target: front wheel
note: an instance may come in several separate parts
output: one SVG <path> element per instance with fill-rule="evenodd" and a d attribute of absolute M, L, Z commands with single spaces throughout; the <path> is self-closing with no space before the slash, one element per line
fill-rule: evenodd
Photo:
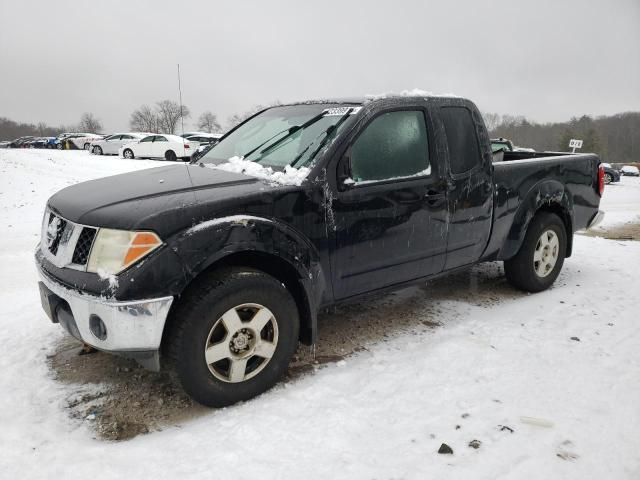
<path fill-rule="evenodd" d="M 256 270 L 235 268 L 210 274 L 201 280 L 183 299 L 174 313 L 174 323 L 170 333 L 169 343 L 170 353 L 179 379 L 185 391 L 199 403 L 212 407 L 221 407 L 252 398 L 271 388 L 285 374 L 298 342 L 299 318 L 297 307 L 292 297 L 282 283 L 265 273 Z"/>
<path fill-rule="evenodd" d="M 170 150 L 169 149 L 166 153 L 165 151 L 165 160 L 175 162 L 177 159 L 177 157 L 174 151 Z"/>
<path fill-rule="evenodd" d="M 90 143 L 86 143 L 83 145 L 83 149 L 87 151 L 90 149 Z"/>
<path fill-rule="evenodd" d="M 605 184 L 609 184 L 612 183 L 613 179 L 611 175 L 612 174 L 606 173 L 605 172 L 604 179 Z"/>
<path fill-rule="evenodd" d="M 123 152 L 123 157 L 126 159 L 134 159 L 134 154 L 132 150 L 130 149 L 125 149 Z"/>
<path fill-rule="evenodd" d="M 103 153 L 102 148 L 99 146 L 95 146 L 93 149 L 93 153 L 97 155 L 102 155 Z"/>
<path fill-rule="evenodd" d="M 564 223 L 556 214 L 541 212 L 536 215 L 530 223 L 523 243 L 518 253 L 512 258 L 504 262 L 505 273 L 508 281 L 517 288 L 530 292 L 539 292 L 551 286 L 556 279 L 560 272 L 566 255 L 567 235 Z"/>

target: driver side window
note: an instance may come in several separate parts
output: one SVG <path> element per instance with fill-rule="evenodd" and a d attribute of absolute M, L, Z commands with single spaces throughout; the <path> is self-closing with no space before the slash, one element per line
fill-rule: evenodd
<path fill-rule="evenodd" d="M 382 114 L 374 119 L 357 138 L 351 149 L 350 157 L 352 178 L 355 183 L 370 181 L 376 181 L 421 175 L 428 175 L 430 171 L 428 142 L 425 118 L 422 111 L 396 111 Z"/>

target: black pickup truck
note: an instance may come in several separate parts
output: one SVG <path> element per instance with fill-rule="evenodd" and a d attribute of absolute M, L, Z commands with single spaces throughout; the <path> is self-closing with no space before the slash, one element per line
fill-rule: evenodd
<path fill-rule="evenodd" d="M 132 357 L 150 369 L 173 366 L 185 390 L 198 401 L 209 406 L 226 405 L 255 396 L 274 385 L 283 375 L 299 342 L 316 343 L 318 309 L 419 282 L 485 261 L 503 261 L 507 278 L 516 287 L 534 293 L 548 288 L 558 276 L 565 258 L 571 256 L 573 233 L 600 221 L 599 203 L 605 184 L 597 155 L 503 152 L 494 160 L 487 130 L 474 103 L 458 97 L 393 97 L 322 101 L 279 106 L 263 110 L 229 132 L 197 162 L 159 167 L 82 183 L 63 189 L 48 200 L 36 256 L 43 307 L 53 322 L 59 322 L 71 335 L 98 349 Z"/>

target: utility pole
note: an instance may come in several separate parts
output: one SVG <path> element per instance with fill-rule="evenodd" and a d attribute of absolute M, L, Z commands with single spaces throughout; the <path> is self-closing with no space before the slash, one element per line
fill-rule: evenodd
<path fill-rule="evenodd" d="M 179 95 L 180 111 L 181 125 L 182 135 L 184 135 L 184 123 L 183 110 L 182 97 L 181 86 L 180 69 L 180 65 L 178 64 L 177 63 L 178 81 Z"/>

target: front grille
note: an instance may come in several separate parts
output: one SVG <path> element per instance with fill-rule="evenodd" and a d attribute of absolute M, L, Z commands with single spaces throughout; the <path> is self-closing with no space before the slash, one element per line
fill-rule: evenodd
<path fill-rule="evenodd" d="M 49 251 L 55 256 L 57 253 L 64 232 L 67 225 L 67 221 L 51 213 L 49 217 L 48 225 L 46 233 L 46 240 Z"/>
<path fill-rule="evenodd" d="M 97 230 L 89 227 L 84 227 L 78 238 L 72 258 L 72 263 L 79 265 L 86 265 Z"/>
<path fill-rule="evenodd" d="M 86 271 L 86 266 L 98 229 L 93 227 L 89 227 L 70 221 L 47 209 L 43 220 L 40 247 L 41 251 L 46 259 L 58 268 L 68 268 L 82 271 Z"/>

